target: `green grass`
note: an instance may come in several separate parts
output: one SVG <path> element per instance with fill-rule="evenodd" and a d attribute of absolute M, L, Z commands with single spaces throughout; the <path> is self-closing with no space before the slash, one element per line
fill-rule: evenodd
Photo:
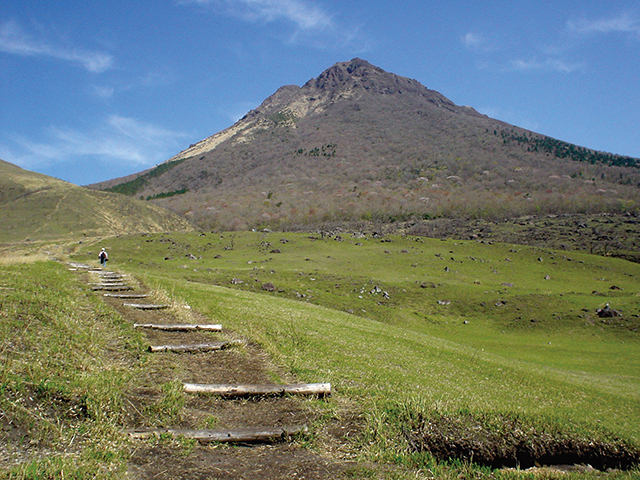
<path fill-rule="evenodd" d="M 414 462 L 417 454 L 406 456 L 406 443 L 398 428 L 374 428 L 376 420 L 398 422 L 383 414 L 391 405 L 414 405 L 449 414 L 465 411 L 484 416 L 535 419 L 545 425 L 562 425 L 566 431 L 598 440 L 617 438 L 640 445 L 640 353 L 637 330 L 640 310 L 640 265 L 615 259 L 529 247 L 395 237 L 390 242 L 372 238 L 312 239 L 308 235 L 251 232 L 232 234 L 181 234 L 122 237 L 107 242 L 113 264 L 143 278 L 147 283 L 170 292 L 212 318 L 258 342 L 304 381 L 331 381 L 337 394 L 357 399 L 368 413 L 371 435 L 363 450 L 376 457 Z M 607 303 L 624 314 L 606 323 L 594 312 Z M 75 255 L 78 260 L 93 260 L 95 247 L 85 246 Z M 270 281 L 277 291 L 265 292 L 261 286 Z"/>
<path fill-rule="evenodd" d="M 51 262 L 37 262 L 32 264 L 0 265 L 0 375 L 0 406 L 3 443 L 9 452 L 22 452 L 22 462 L 13 467 L 5 466 L 0 470 L 0 476 L 12 478 L 108 478 L 117 473 L 123 474 L 129 454 L 128 445 L 121 432 L 124 412 L 123 393 L 138 364 L 137 354 L 142 348 L 138 334 L 116 314 L 109 310 L 94 295 L 89 295 L 62 265 Z"/>

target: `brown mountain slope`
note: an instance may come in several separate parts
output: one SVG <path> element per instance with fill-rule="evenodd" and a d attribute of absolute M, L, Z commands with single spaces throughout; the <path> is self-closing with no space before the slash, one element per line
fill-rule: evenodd
<path fill-rule="evenodd" d="M 285 86 L 231 127 L 192 146 L 158 167 L 134 176 L 94 185 L 149 199 L 176 212 L 191 217 L 204 227 L 241 228 L 262 226 L 283 227 L 321 221 L 368 220 L 389 221 L 446 216 L 455 217 L 497 217 L 549 212 L 596 212 L 634 209 L 640 199 L 640 160 L 590 151 L 494 120 L 468 107 L 461 107 L 414 80 L 391 74 L 361 59 L 336 64 L 301 87 Z"/>
<path fill-rule="evenodd" d="M 150 203 L 131 199 L 119 194 L 94 191 L 43 175 L 25 170 L 0 159 L 0 243 L 10 243 L 26 241 L 75 239 L 85 236 L 106 236 L 139 232 L 153 232 L 187 230 L 192 228 L 189 223 L 182 218 L 164 209 Z"/>

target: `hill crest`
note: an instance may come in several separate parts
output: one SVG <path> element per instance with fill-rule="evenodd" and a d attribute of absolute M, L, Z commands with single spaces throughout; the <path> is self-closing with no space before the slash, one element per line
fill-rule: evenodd
<path fill-rule="evenodd" d="M 16 165 L 0 160 L 0 224 L 4 225 L 0 232 L 0 243 L 10 243 L 32 241 L 75 239 L 86 236 L 107 236 L 133 233 L 156 232 L 175 230 L 186 231 L 192 229 L 189 223 L 182 218 L 156 205 L 113 193 L 96 191 L 88 189 L 41 174 L 22 169 Z"/>

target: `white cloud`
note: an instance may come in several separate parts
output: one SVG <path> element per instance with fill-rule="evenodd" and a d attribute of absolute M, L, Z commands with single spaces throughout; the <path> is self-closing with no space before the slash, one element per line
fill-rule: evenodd
<path fill-rule="evenodd" d="M 359 20 L 350 20 L 347 25 L 315 0 L 174 0 L 180 5 L 198 5 L 205 8 L 209 13 L 228 15 L 250 23 L 264 27 L 271 26 L 271 35 L 290 45 L 306 44 L 324 50 L 330 49 L 349 50 L 353 53 L 362 54 L 370 49 L 371 39 L 369 39 Z"/>
<path fill-rule="evenodd" d="M 49 57 L 74 63 L 78 63 L 91 72 L 100 73 L 104 72 L 112 68 L 113 64 L 113 57 L 106 53 L 90 51 L 74 47 L 56 45 L 45 39 L 38 39 L 28 34 L 16 23 L 11 21 L 0 24 L 0 51 L 11 54 L 23 56 L 40 56 Z"/>
<path fill-rule="evenodd" d="M 580 34 L 596 34 L 619 33 L 631 33 L 640 34 L 640 22 L 629 14 L 623 13 L 616 17 L 593 20 L 581 19 L 567 21 L 568 30 Z"/>
<path fill-rule="evenodd" d="M 182 0 L 182 4 L 196 4 L 222 8 L 229 14 L 249 21 L 256 22 L 270 23 L 278 21 L 285 21 L 293 24 L 298 30 L 311 31 L 323 30 L 332 26 L 332 17 L 319 7 L 306 0 Z"/>
<path fill-rule="evenodd" d="M 476 33 L 470 32 L 462 37 L 462 41 L 465 47 L 471 49 L 480 49 L 486 46 L 486 39 L 482 36 Z"/>
<path fill-rule="evenodd" d="M 68 127 L 50 127 L 47 132 L 46 141 L 36 142 L 25 136 L 9 136 L 12 146 L 0 145 L 0 150 L 5 160 L 25 168 L 32 168 L 57 164 L 72 164 L 84 161 L 88 158 L 98 158 L 106 163 L 125 165 L 152 166 L 170 157 L 181 147 L 188 135 L 131 118 L 115 115 L 111 115 L 98 126 L 84 131 Z"/>
<path fill-rule="evenodd" d="M 543 60 L 533 59 L 529 60 L 517 59 L 511 61 L 511 70 L 524 71 L 553 71 L 565 73 L 571 73 L 584 69 L 583 65 L 579 63 L 569 63 L 563 60 L 551 58 L 547 58 Z"/>

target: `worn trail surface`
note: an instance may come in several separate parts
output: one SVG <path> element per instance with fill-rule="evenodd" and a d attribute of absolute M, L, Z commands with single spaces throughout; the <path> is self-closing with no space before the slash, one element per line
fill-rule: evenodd
<path fill-rule="evenodd" d="M 284 439 L 268 444 L 243 445 L 197 444 L 186 445 L 175 440 L 136 440 L 136 447 L 127 473 L 130 478 L 147 479 L 324 479 L 353 478 L 354 466 L 351 439 L 356 436 L 362 425 L 358 417 L 347 405 L 335 405 L 340 414 L 318 423 L 323 410 L 316 399 L 293 397 L 265 397 L 254 399 L 227 399 L 204 395 L 182 395 L 182 383 L 297 383 L 295 379 L 274 365 L 263 351 L 248 339 L 243 339 L 246 345 L 213 352 L 189 353 L 160 352 L 152 354 L 134 388 L 127 393 L 128 412 L 126 428 L 160 427 L 165 428 L 200 428 L 229 429 L 248 427 L 270 427 L 305 424 L 309 426 L 315 448 L 306 448 L 301 440 Z M 201 343 L 240 339 L 232 333 L 224 330 L 224 319 L 209 319 L 189 310 L 190 319 L 186 320 L 179 307 L 157 310 L 141 310 L 123 305 L 131 300 L 103 297 L 104 301 L 132 323 L 222 323 L 223 333 L 198 331 L 188 332 L 171 332 L 143 329 L 148 345 Z M 154 411 L 153 419 L 164 418 L 164 425 L 150 423 L 148 411 Z M 145 286 L 135 285 L 135 293 L 147 292 Z M 177 412 L 176 403 L 184 397 L 184 407 Z M 340 402 L 332 398 L 327 402 Z"/>

